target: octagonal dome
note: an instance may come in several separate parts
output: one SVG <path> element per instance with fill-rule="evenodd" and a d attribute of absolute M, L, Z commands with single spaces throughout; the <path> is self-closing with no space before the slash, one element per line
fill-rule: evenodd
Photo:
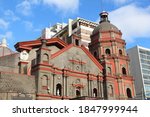
<path fill-rule="evenodd" d="M 108 31 L 112 30 L 116 32 L 120 32 L 120 31 L 115 25 L 111 24 L 109 20 L 108 19 L 108 13 L 107 12 L 103 12 L 100 14 L 101 20 L 98 26 L 93 30 L 93 34 L 98 33 L 96 32 Z"/>

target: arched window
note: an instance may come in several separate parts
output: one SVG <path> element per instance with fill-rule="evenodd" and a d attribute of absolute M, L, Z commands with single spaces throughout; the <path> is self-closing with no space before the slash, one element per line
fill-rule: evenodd
<path fill-rule="evenodd" d="M 43 57 L 43 63 L 48 63 L 49 62 L 49 58 L 48 54 L 44 54 Z"/>
<path fill-rule="evenodd" d="M 130 89 L 128 88 L 127 87 L 126 94 L 127 92 L 127 97 L 130 98 L 132 98 L 132 94 Z"/>
<path fill-rule="evenodd" d="M 81 96 L 80 87 L 76 88 L 76 96 L 79 97 Z"/>
<path fill-rule="evenodd" d="M 122 55 L 122 51 L 123 50 L 119 49 L 119 55 Z"/>
<path fill-rule="evenodd" d="M 111 74 L 111 68 L 109 66 L 107 69 L 107 73 L 110 74 Z"/>
<path fill-rule="evenodd" d="M 126 70 L 123 66 L 122 70 L 122 74 L 125 75 L 126 75 Z"/>
<path fill-rule="evenodd" d="M 110 85 L 108 87 L 108 95 L 111 97 L 115 96 L 114 95 L 113 87 L 114 86 Z"/>
<path fill-rule="evenodd" d="M 41 80 L 42 78 L 42 85 L 43 87 L 48 86 L 48 78 L 45 74 L 44 76 L 42 76 Z"/>
<path fill-rule="evenodd" d="M 56 87 L 56 94 L 57 96 L 61 96 L 62 94 L 62 89 L 61 91 L 62 87 L 61 84 L 57 84 Z"/>
<path fill-rule="evenodd" d="M 97 97 L 97 89 L 95 87 L 93 90 L 93 96 L 96 97 Z"/>
<path fill-rule="evenodd" d="M 97 52 L 95 50 L 94 55 L 94 57 L 97 58 Z"/>
<path fill-rule="evenodd" d="M 105 52 L 108 56 L 109 55 L 111 54 L 110 49 L 106 49 Z"/>

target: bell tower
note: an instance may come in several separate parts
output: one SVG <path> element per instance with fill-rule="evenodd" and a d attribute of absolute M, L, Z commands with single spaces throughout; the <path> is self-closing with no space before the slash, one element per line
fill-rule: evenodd
<path fill-rule="evenodd" d="M 122 39 L 122 34 L 120 30 L 117 27 L 110 23 L 109 19 L 108 18 L 108 13 L 104 11 L 101 14 L 100 12 L 100 17 L 101 19 L 98 26 L 93 30 L 91 37 L 91 42 L 89 45 L 89 49 L 90 51 L 95 57 L 103 66 L 104 67 L 103 71 L 104 79 L 104 85 L 105 99 L 130 99 L 135 97 L 134 82 L 133 78 L 130 74 L 129 65 L 129 58 L 127 54 L 126 53 L 126 45 L 125 40 Z"/>

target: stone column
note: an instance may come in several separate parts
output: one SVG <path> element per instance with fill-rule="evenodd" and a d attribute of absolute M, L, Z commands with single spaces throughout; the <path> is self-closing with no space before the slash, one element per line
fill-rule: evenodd
<path fill-rule="evenodd" d="M 117 80 L 118 84 L 118 88 L 119 94 L 119 99 L 123 99 L 124 98 L 122 86 L 122 80 L 120 79 Z"/>
<path fill-rule="evenodd" d="M 48 92 L 51 94 L 53 94 L 53 74 L 50 74 L 50 79 L 49 77 L 50 82 L 49 80 L 49 85 L 48 88 L 49 86 Z"/>
<path fill-rule="evenodd" d="M 68 96 L 68 90 L 67 85 L 68 87 L 67 83 L 68 85 L 68 77 L 66 75 L 65 80 L 65 96 Z"/>
<path fill-rule="evenodd" d="M 90 83 L 89 74 L 87 74 L 87 79 L 88 91 L 88 96 L 90 96 Z"/>
<path fill-rule="evenodd" d="M 120 72 L 119 71 L 119 63 L 118 65 L 119 61 L 118 59 L 114 59 L 115 65 L 115 67 L 116 71 L 115 71 L 118 76 Z"/>
<path fill-rule="evenodd" d="M 55 75 L 57 74 L 52 73 L 53 78 L 53 82 L 52 89 L 53 90 L 52 93 L 54 95 L 56 95 L 55 90 L 56 86 L 55 85 Z"/>

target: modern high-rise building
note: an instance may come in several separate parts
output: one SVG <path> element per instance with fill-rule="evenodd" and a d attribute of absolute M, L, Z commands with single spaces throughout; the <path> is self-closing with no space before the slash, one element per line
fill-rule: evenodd
<path fill-rule="evenodd" d="M 130 64 L 131 72 L 135 79 L 135 84 L 136 94 L 136 98 L 139 99 L 150 99 L 150 49 L 139 46 L 135 46 L 135 47 L 128 49 L 127 52 L 130 58 Z"/>

